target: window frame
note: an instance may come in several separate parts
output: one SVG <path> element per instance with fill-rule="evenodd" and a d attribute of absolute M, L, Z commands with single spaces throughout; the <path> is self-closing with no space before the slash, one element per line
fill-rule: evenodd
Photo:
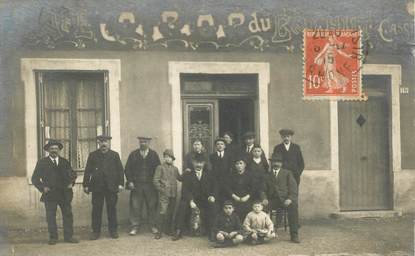
<path fill-rule="evenodd" d="M 44 83 L 44 74 L 72 74 L 76 75 L 81 73 L 85 74 L 89 73 L 102 74 L 102 80 L 103 86 L 102 90 L 103 96 L 103 110 L 102 116 L 103 120 L 102 125 L 104 134 L 110 134 L 110 127 L 111 127 L 109 118 L 108 97 L 107 93 L 109 92 L 108 87 L 108 71 L 95 71 L 73 70 L 35 70 L 36 86 L 37 110 L 37 121 L 38 143 L 38 158 L 45 157 L 45 151 L 43 150 L 43 146 L 46 142 L 45 131 L 45 110 L 46 112 L 44 101 L 46 87 Z M 80 128 L 74 125 L 77 124 L 76 114 L 77 110 L 75 96 L 78 88 L 73 88 L 68 84 L 70 96 L 69 116 L 70 130 L 70 136 L 69 145 L 70 143 L 69 160 L 71 165 L 76 172 L 80 173 L 84 173 L 84 168 L 76 168 L 76 159 L 78 147 L 77 146 L 78 133 L 77 129 Z"/>
<path fill-rule="evenodd" d="M 111 146 L 112 150 L 117 151 L 122 158 L 123 153 L 121 149 L 120 109 L 120 104 L 119 95 L 121 83 L 121 63 L 120 59 L 90 59 L 86 58 L 80 59 L 54 58 L 21 58 L 20 63 L 20 71 L 22 84 L 24 95 L 24 141 L 25 155 L 21 156 L 25 159 L 25 167 L 27 183 L 32 185 L 31 178 L 38 159 L 37 119 L 36 90 L 35 70 L 60 70 L 93 71 L 108 71 L 108 98 L 109 118 L 111 125 L 111 137 L 112 135 Z M 81 183 L 83 178 L 83 174 L 79 174 L 76 183 Z"/>

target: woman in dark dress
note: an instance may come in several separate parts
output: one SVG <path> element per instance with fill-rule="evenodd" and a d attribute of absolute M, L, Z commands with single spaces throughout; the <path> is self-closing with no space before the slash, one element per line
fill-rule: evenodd
<path fill-rule="evenodd" d="M 192 170 L 193 168 L 193 163 L 192 165 L 193 159 L 194 159 L 200 156 L 201 157 L 205 160 L 207 170 L 208 169 L 210 169 L 210 165 L 208 153 L 205 149 L 201 140 L 196 138 L 193 142 L 192 147 L 192 151 L 186 154 L 184 158 L 183 169 L 183 170 L 188 171 Z"/>
<path fill-rule="evenodd" d="M 264 192 L 264 188 L 265 176 L 269 169 L 269 165 L 264 153 L 260 145 L 254 145 L 253 149 L 252 149 L 250 157 L 248 161 L 248 168 L 251 173 L 254 180 L 253 182 L 254 184 L 254 189 L 255 193 L 253 196 L 255 201 L 256 200 L 261 200 L 265 199 Z"/>

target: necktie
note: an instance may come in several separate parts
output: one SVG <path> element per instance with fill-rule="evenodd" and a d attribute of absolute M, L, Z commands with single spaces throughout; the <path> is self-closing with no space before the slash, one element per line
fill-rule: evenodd
<path fill-rule="evenodd" d="M 57 164 L 56 159 L 54 159 L 52 160 L 55 166 L 57 166 Z"/>
<path fill-rule="evenodd" d="M 246 152 L 249 153 L 251 151 L 249 149 L 251 148 L 248 146 L 247 145 Z"/>

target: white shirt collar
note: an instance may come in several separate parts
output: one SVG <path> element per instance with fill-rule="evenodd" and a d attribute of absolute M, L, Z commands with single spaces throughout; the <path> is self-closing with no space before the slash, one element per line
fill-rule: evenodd
<path fill-rule="evenodd" d="M 253 158 L 253 161 L 257 163 L 258 165 L 261 161 L 261 158 Z"/>
<path fill-rule="evenodd" d="M 58 156 L 55 158 L 51 158 L 53 157 L 49 156 L 50 160 L 53 162 L 54 159 L 56 161 L 56 165 L 59 165 L 59 157 Z"/>
<path fill-rule="evenodd" d="M 290 147 L 291 143 L 290 141 L 288 144 L 283 143 L 286 150 L 288 151 Z"/>

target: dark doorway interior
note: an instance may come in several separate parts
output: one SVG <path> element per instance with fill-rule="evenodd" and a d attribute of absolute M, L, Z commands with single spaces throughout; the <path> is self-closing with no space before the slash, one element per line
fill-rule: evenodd
<path fill-rule="evenodd" d="M 253 99 L 219 99 L 219 132 L 221 136 L 227 131 L 231 132 L 234 136 L 234 141 L 239 144 L 242 142 L 241 139 L 244 132 L 251 131 L 255 131 L 254 110 L 254 104 Z"/>

